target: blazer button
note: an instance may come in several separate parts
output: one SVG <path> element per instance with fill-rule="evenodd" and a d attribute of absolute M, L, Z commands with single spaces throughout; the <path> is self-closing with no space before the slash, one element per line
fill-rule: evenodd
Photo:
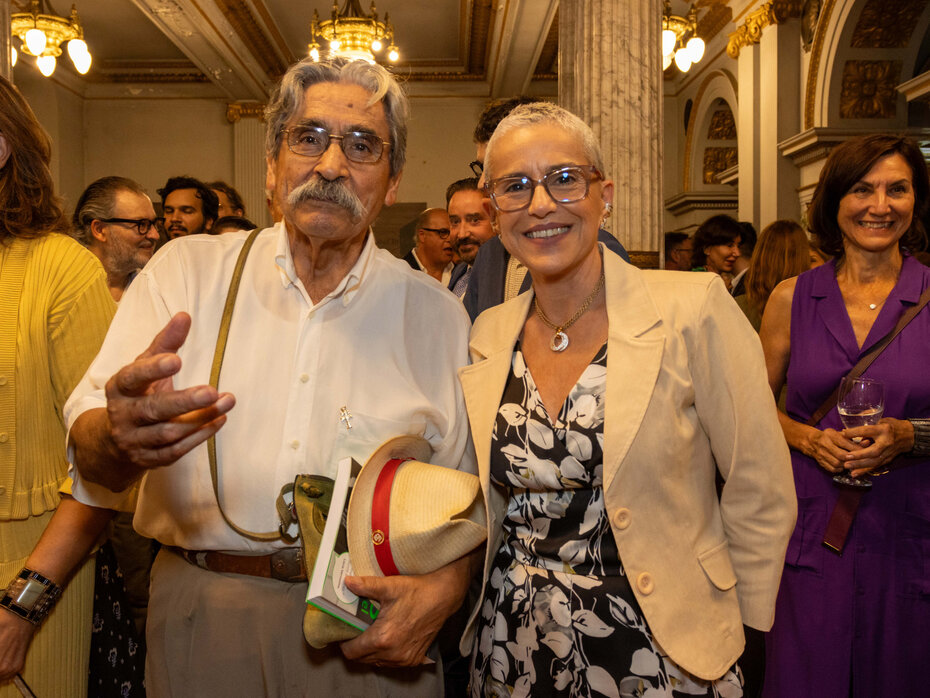
<path fill-rule="evenodd" d="M 651 594 L 654 590 L 654 580 L 650 574 L 643 572 L 637 578 L 637 586 L 641 593 L 645 595 Z"/>
<path fill-rule="evenodd" d="M 630 526 L 632 517 L 631 512 L 626 508 L 620 508 L 614 513 L 613 518 L 614 525 L 621 530 L 628 528 Z"/>

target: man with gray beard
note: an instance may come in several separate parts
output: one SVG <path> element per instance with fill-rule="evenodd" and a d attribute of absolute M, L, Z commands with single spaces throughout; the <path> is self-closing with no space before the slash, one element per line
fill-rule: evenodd
<path fill-rule="evenodd" d="M 350 456 L 362 464 L 387 438 L 417 435 L 431 443 L 433 464 L 475 472 L 475 463 L 456 369 L 467 364 L 468 317 L 456 298 L 376 245 L 369 227 L 383 206 L 394 202 L 405 158 L 407 102 L 399 86 L 384 68 L 363 62 L 303 60 L 289 69 L 266 109 L 268 181 L 284 220 L 261 232 L 184 237 L 161 249 L 128 289 L 102 349 L 66 406 L 76 499 L 97 506 L 117 506 L 138 483 L 135 529 L 163 544 L 153 567 L 147 633 L 147 695 L 340 696 L 441 696 L 441 669 L 425 655 L 443 622 L 461 603 L 479 556 L 476 551 L 426 576 L 347 577 L 351 592 L 380 601 L 379 619 L 356 639 L 320 651 L 309 647 L 301 635 L 307 588 L 306 567 L 297 547 L 279 534 L 275 497 L 302 472 L 334 477 L 337 462 Z M 224 352 L 218 351 L 221 322 L 229 327 Z M 216 352 L 219 377 L 210 381 Z"/>
<path fill-rule="evenodd" d="M 99 258 L 107 276 L 107 283 L 114 300 L 118 302 L 134 276 L 151 258 L 159 238 L 158 223 L 151 200 L 141 185 L 131 179 L 115 176 L 107 176 L 94 181 L 84 190 L 76 205 L 72 221 L 74 236 Z"/>

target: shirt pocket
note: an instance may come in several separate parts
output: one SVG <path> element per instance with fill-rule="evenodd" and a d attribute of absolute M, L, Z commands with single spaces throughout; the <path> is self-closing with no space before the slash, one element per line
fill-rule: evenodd
<path fill-rule="evenodd" d="M 342 422 L 338 423 L 338 434 L 334 444 L 333 463 L 347 457 L 352 457 L 362 466 L 378 447 L 391 438 L 408 435 L 423 437 L 426 432 L 426 423 L 421 419 L 401 420 L 383 417 L 353 410 L 350 412 L 349 421 L 351 428 L 347 428 Z"/>
<path fill-rule="evenodd" d="M 796 525 L 788 544 L 786 552 L 786 564 L 796 568 L 808 570 L 821 577 L 823 573 L 823 538 L 826 527 L 827 505 L 826 498 L 821 496 L 813 497 L 798 497 L 798 513 Z"/>

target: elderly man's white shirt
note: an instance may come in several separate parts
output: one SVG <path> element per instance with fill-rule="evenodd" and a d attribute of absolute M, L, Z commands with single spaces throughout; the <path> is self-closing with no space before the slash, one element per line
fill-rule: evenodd
<path fill-rule="evenodd" d="M 456 297 L 374 244 L 371 233 L 356 264 L 333 292 L 314 305 L 296 274 L 283 224 L 259 234 L 244 269 L 218 389 L 233 393 L 237 401 L 217 439 L 220 496 L 226 513 L 237 525 L 253 531 L 271 531 L 277 527 L 275 500 L 281 487 L 301 472 L 333 476 L 338 461 L 348 455 L 363 463 L 379 444 L 395 435 L 420 434 L 432 444 L 435 464 L 476 471 L 456 368 L 467 364 L 468 317 Z M 64 407 L 68 430 L 85 410 L 105 406 L 104 384 L 116 371 L 140 354 L 174 314 L 184 310 L 192 316 L 191 332 L 179 352 L 183 366 L 174 379 L 176 389 L 208 382 L 222 310 L 234 266 L 247 232 L 211 236 L 187 236 L 165 246 L 140 273 L 123 298 L 100 353 Z M 135 529 L 166 544 L 192 549 L 261 552 L 284 544 L 259 543 L 239 536 L 223 522 L 212 489 L 206 446 L 201 445 L 172 465 L 148 471 L 142 481 L 135 517 Z M 125 497 L 84 481 L 73 467 L 74 497 L 88 505 L 115 506 Z M 351 430 L 340 420 L 342 406 L 350 413 Z"/>

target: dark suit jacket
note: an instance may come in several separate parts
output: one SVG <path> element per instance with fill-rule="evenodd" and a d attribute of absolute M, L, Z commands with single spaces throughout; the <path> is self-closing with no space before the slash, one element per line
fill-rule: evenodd
<path fill-rule="evenodd" d="M 747 294 L 746 293 L 745 284 L 747 274 L 743 274 L 732 288 L 731 291 L 731 295 L 735 297 Z"/>
<path fill-rule="evenodd" d="M 452 269 L 450 281 L 447 287 L 450 291 L 453 290 L 456 284 L 461 277 L 468 270 L 468 265 L 464 263 L 459 263 Z M 413 249 L 401 258 L 408 263 L 415 271 L 423 271 L 415 259 Z"/>
<path fill-rule="evenodd" d="M 412 248 L 402 259 L 408 263 L 414 270 L 418 271 L 422 271 L 414 256 Z"/>
<path fill-rule="evenodd" d="M 499 238 L 495 236 L 482 244 L 476 257 L 463 301 L 465 307 L 473 322 L 483 310 L 498 305 L 503 302 L 506 273 L 509 256 Z M 598 240 L 629 263 L 629 258 L 624 248 L 615 237 L 605 230 L 599 229 Z M 531 276 L 528 272 L 520 289 L 521 293 L 529 289 L 532 282 Z"/>

